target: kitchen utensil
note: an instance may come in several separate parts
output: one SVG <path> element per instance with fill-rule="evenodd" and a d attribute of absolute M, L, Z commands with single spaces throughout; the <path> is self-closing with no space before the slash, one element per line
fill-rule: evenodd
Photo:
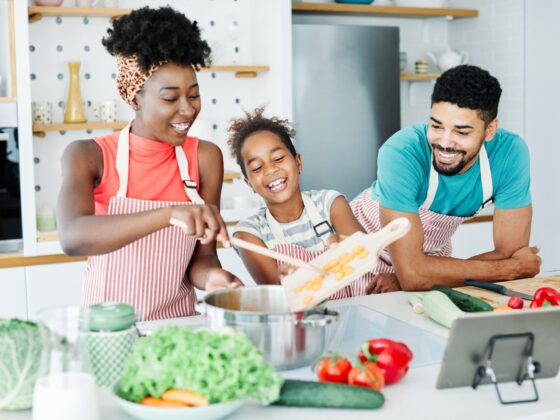
<path fill-rule="evenodd" d="M 468 279 L 464 279 L 464 285 L 476 287 L 492 291 L 503 295 L 510 296 L 517 296 L 523 298 L 521 299 L 532 301 L 533 299 L 532 295 L 527 294 L 511 290 L 504 286 L 499 284 L 486 282 L 476 280 Z"/>
<path fill-rule="evenodd" d="M 238 410 L 245 403 L 242 401 L 233 401 L 224 403 L 212 404 L 206 406 L 177 408 L 178 407 L 158 407 L 143 405 L 126 400 L 122 398 L 118 395 L 118 386 L 115 386 L 113 393 L 114 398 L 121 409 L 134 418 L 145 420 L 210 420 L 223 418 Z"/>
<path fill-rule="evenodd" d="M 357 232 L 340 242 L 337 247 L 328 250 L 310 262 L 314 265 L 330 272 L 327 276 L 320 276 L 306 268 L 300 268 L 293 273 L 285 277 L 281 281 L 288 297 L 288 305 L 292 311 L 304 311 L 325 300 L 334 293 L 350 284 L 351 282 L 374 269 L 379 261 L 379 254 L 386 246 L 405 235 L 410 230 L 410 223 L 407 218 L 402 217 L 394 220 L 377 232 L 370 234 Z M 336 264 L 338 260 L 338 270 Z"/>
<path fill-rule="evenodd" d="M 267 285 L 228 289 L 222 289 L 208 294 L 197 305 L 197 311 L 206 315 L 208 328 L 221 329 L 225 327 L 231 327 L 246 334 L 255 346 L 261 350 L 266 361 L 272 364 L 279 370 L 293 369 L 312 364 L 325 350 L 325 327 L 338 320 L 338 313 L 321 307 L 317 307 L 308 311 L 291 312 L 283 286 Z"/>
<path fill-rule="evenodd" d="M 541 287 L 551 287 L 560 291 L 560 276 L 556 275 L 548 275 L 550 276 L 508 281 L 504 282 L 498 282 L 497 284 L 503 285 L 512 290 L 532 295 Z M 468 286 L 465 286 L 454 289 L 478 298 L 488 303 L 494 307 L 498 307 L 507 305 L 509 297 L 479 288 Z"/>
<path fill-rule="evenodd" d="M 249 250 L 256 253 L 278 260 L 297 267 L 301 267 L 322 274 L 326 274 L 324 271 L 317 267 L 302 260 L 295 258 L 286 255 L 252 243 L 234 237 L 230 237 L 230 244 L 237 247 Z M 183 222 L 175 218 L 171 218 L 170 223 L 175 226 L 183 228 L 187 228 L 187 225 Z"/>

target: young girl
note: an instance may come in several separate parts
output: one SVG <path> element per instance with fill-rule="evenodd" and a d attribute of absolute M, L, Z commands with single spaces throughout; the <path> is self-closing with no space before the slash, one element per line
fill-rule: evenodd
<path fill-rule="evenodd" d="M 229 129 L 230 136 L 228 142 L 232 155 L 239 165 L 249 187 L 264 199 L 266 207 L 235 226 L 233 236 L 308 261 L 323 253 L 334 239 L 332 234 L 349 235 L 364 230 L 355 218 L 345 197 L 335 190 L 322 190 L 300 191 L 299 178 L 302 168 L 301 156 L 296 152 L 292 141 L 296 133 L 288 121 L 263 117 L 263 109 L 259 108 L 252 114 L 246 113 L 246 118 L 234 120 Z M 269 258 L 241 249 L 240 255 L 255 281 L 260 284 L 279 284 L 280 276 L 277 262 Z M 335 294 L 330 298 L 340 298 L 365 294 L 367 285 L 372 277 L 366 275 Z"/>
<path fill-rule="evenodd" d="M 135 116 L 132 122 L 120 132 L 70 144 L 62 157 L 63 181 L 58 206 L 60 240 L 66 254 L 90 256 L 84 281 L 82 303 L 88 305 L 108 301 L 124 302 L 135 306 L 139 321 L 193 315 L 196 298 L 193 286 L 208 290 L 239 285 L 239 280 L 221 267 L 216 255 L 215 239 L 218 233 L 227 241 L 225 225 L 218 212 L 223 173 L 222 156 L 218 147 L 212 143 L 187 135 L 202 107 L 195 69 L 208 64 L 210 48 L 201 37 L 197 24 L 169 7 L 154 9 L 144 7 L 114 20 L 103 43 L 109 53 L 116 56 L 118 69 L 117 87 L 121 96 L 134 110 Z M 184 231 L 169 224 L 172 217 L 188 225 Z"/>

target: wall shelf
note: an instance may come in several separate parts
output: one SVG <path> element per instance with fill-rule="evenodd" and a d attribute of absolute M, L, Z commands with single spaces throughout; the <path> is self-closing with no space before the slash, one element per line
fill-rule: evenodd
<path fill-rule="evenodd" d="M 113 123 L 101 122 L 71 123 L 40 124 L 33 124 L 33 134 L 38 137 L 44 137 L 47 131 L 58 131 L 93 130 L 105 129 L 108 130 L 120 130 L 126 126 L 127 122 L 123 121 L 111 122 Z"/>
<path fill-rule="evenodd" d="M 442 74 L 438 73 L 401 73 L 400 76 L 400 80 L 407 81 L 435 81 Z"/>
<path fill-rule="evenodd" d="M 17 101 L 18 100 L 14 97 L 0 97 L 0 103 L 16 103 Z"/>
<path fill-rule="evenodd" d="M 205 67 L 200 69 L 200 71 L 209 72 L 235 72 L 235 77 L 240 78 L 252 78 L 257 77 L 258 72 L 266 72 L 270 70 L 269 66 L 233 65 L 217 65 L 215 66 Z"/>
<path fill-rule="evenodd" d="M 108 17 L 113 18 L 130 13 L 132 9 L 118 8 L 113 8 L 91 7 L 86 8 L 76 7 L 54 7 L 30 6 L 28 9 L 28 18 L 30 23 L 31 23 L 41 20 L 44 16 L 77 17 Z"/>
<path fill-rule="evenodd" d="M 478 11 L 473 9 L 424 8 L 416 7 L 381 6 L 371 5 L 343 4 L 325 3 L 292 3 L 292 13 L 297 14 L 342 14 L 369 15 L 385 17 L 416 18 L 441 17 L 462 18 L 474 17 L 478 16 Z"/>
<path fill-rule="evenodd" d="M 225 170 L 224 173 L 224 177 L 223 182 L 226 183 L 231 183 L 236 179 L 241 179 L 241 173 L 236 171 Z"/>

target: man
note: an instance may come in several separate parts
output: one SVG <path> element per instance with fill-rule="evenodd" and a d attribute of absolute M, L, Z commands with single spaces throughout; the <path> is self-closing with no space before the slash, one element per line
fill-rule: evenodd
<path fill-rule="evenodd" d="M 436 283 L 454 287 L 462 285 L 465 278 L 493 281 L 530 277 L 538 273 L 541 262 L 537 248 L 528 247 L 532 214 L 530 187 L 529 153 L 527 146 L 518 135 L 498 128 L 497 110 L 501 92 L 499 82 L 486 71 L 474 66 L 463 65 L 448 70 L 437 80 L 432 96 L 432 104 L 429 124 L 412 126 L 401 130 L 388 139 L 379 151 L 377 180 L 351 203 L 354 214 L 368 232 L 376 231 L 397 217 L 405 217 L 411 222 L 411 231 L 403 238 L 389 246 L 389 254 L 381 255 L 381 261 L 376 270 L 377 275 L 368 287 L 367 292 L 374 293 L 398 290 L 426 290 Z M 493 225 L 494 250 L 464 260 L 451 257 L 451 237 L 461 223 L 471 217 L 493 201 L 495 207 Z"/>

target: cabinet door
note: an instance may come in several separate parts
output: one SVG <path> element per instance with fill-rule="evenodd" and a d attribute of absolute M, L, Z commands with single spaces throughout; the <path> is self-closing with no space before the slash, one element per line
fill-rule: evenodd
<path fill-rule="evenodd" d="M 25 280 L 25 271 L 24 267 L 20 267 L 16 268 L 10 268 L 0 269 L 0 318 L 14 318 L 27 319 L 26 287 Z"/>
<path fill-rule="evenodd" d="M 64 305 L 79 305 L 80 301 L 83 277 L 86 267 L 86 261 L 78 262 L 32 266 L 25 267 L 26 273 L 28 310 L 29 319 L 36 319 L 36 315 L 38 310 L 48 307 Z"/>

